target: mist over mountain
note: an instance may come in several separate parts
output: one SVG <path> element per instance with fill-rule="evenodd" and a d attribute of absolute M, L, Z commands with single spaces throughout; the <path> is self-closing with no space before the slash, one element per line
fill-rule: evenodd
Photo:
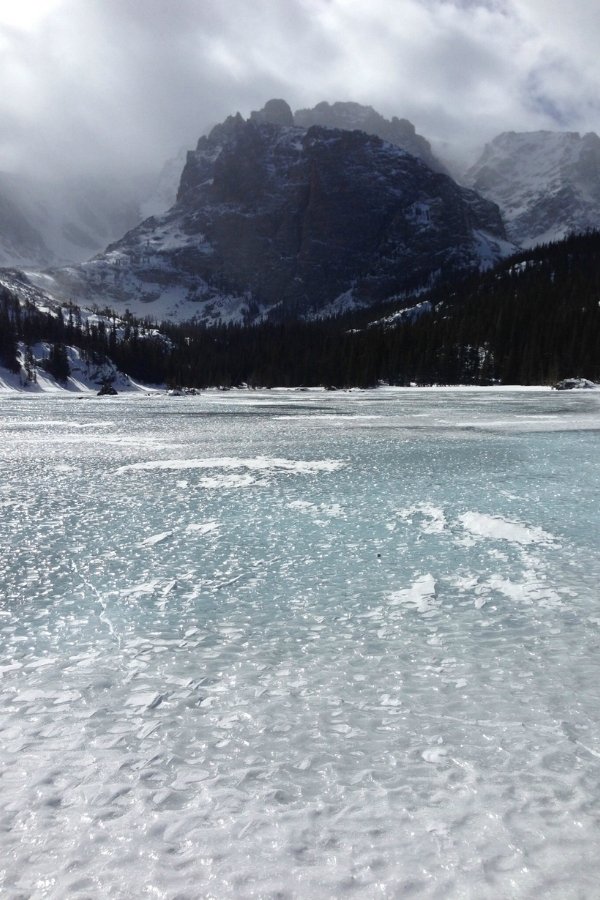
<path fill-rule="evenodd" d="M 598 228 L 600 224 L 600 138 L 595 133 L 554 132 L 541 131 L 526 133 L 507 132 L 500 135 L 487 145 L 478 161 L 466 174 L 465 183 L 500 206 L 510 240 L 524 247 L 559 239 L 568 235 Z"/>
<path fill-rule="evenodd" d="M 22 193 L 15 184 L 16 178 L 0 172 L 0 266 L 49 265 L 52 261 L 52 253 L 46 245 L 41 233 L 29 219 L 23 209 L 23 198 Z"/>
<path fill-rule="evenodd" d="M 105 248 L 110 241 L 117 238 L 140 221 L 142 199 L 150 189 L 146 180 L 106 178 L 100 174 L 92 174 L 88 177 L 57 181 L 47 180 L 41 175 L 31 175 L 0 173 L 0 265 L 24 267 L 41 267 L 84 261 Z"/>

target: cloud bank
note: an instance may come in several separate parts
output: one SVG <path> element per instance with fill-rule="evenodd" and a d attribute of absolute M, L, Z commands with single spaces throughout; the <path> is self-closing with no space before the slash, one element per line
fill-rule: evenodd
<path fill-rule="evenodd" d="M 353 100 L 372 105 L 384 114 L 409 118 L 428 139 L 456 147 L 461 154 L 504 130 L 600 130 L 600 58 L 596 47 L 600 29 L 600 4 L 595 0 L 578 0 L 576 15 L 560 0 L 372 0 L 223 0 L 20 0 L 17 8 L 0 13 L 0 169 L 68 173 L 102 172 L 141 173 L 156 170 L 182 146 L 193 147 L 201 133 L 237 109 L 245 115 L 271 97 L 285 97 L 294 109 L 324 100 Z"/>

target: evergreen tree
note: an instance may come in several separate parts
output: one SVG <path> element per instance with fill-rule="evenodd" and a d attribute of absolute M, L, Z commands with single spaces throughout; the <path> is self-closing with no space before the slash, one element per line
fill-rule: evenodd
<path fill-rule="evenodd" d="M 58 381 L 66 381 L 69 376 L 71 371 L 69 365 L 67 351 L 65 345 L 61 343 L 56 343 L 51 346 L 49 358 L 45 361 L 45 369 Z"/>

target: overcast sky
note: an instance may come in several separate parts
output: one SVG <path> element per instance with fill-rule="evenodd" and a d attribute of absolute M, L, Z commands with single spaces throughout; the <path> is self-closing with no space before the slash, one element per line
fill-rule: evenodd
<path fill-rule="evenodd" d="M 353 100 L 372 105 L 384 114 L 409 118 L 427 138 L 461 148 L 489 139 L 502 130 L 551 130 L 600 131 L 600 0 L 445 0 L 0 0 L 0 169 L 83 172 L 89 168 L 127 172 L 155 170 L 182 146 L 193 147 L 203 131 L 237 109 L 245 115 L 272 97 L 284 97 L 294 109 L 326 100 Z"/>

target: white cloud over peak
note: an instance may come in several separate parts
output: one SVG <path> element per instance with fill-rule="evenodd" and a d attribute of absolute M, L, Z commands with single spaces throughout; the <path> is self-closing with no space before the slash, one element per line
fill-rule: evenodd
<path fill-rule="evenodd" d="M 285 97 L 294 109 L 324 100 L 351 99 L 372 105 L 385 114 L 410 118 L 427 137 L 464 149 L 486 141 L 502 130 L 600 130 L 600 58 L 595 47 L 600 30 L 600 6 L 596 0 L 578 0 L 576 13 L 556 0 L 384 0 L 229 0 L 31 0 L 0 10 L 0 168 L 84 171 L 90 168 L 131 172 L 155 169 L 182 145 L 192 146 L 208 127 L 239 109 L 244 115 L 274 96 Z"/>

